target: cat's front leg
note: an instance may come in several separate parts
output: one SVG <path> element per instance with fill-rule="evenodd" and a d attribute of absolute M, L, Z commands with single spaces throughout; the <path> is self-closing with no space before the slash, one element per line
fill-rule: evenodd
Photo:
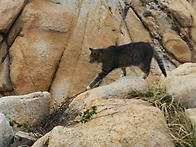
<path fill-rule="evenodd" d="M 88 85 L 86 88 L 86 90 L 90 90 L 92 88 Z"/>
<path fill-rule="evenodd" d="M 92 88 L 95 84 L 99 82 L 107 75 L 108 75 L 108 73 L 112 70 L 102 70 L 95 78 L 86 88 L 86 90 L 88 90 Z"/>

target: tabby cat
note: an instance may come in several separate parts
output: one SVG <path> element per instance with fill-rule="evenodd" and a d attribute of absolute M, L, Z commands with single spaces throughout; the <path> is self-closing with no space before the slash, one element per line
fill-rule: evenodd
<path fill-rule="evenodd" d="M 159 56 L 155 49 L 149 44 L 151 43 L 143 42 L 134 42 L 136 43 L 131 43 L 120 46 L 110 46 L 107 48 L 97 49 L 89 48 L 91 52 L 90 57 L 89 55 L 90 61 L 88 62 L 92 63 L 96 62 L 98 63 L 102 63 L 102 70 L 95 78 L 90 84 L 87 88 L 87 89 L 91 89 L 95 84 L 99 82 L 114 69 L 121 68 L 123 72 L 123 76 L 126 76 L 126 71 L 125 67 L 133 65 L 136 66 L 140 67 L 140 69 L 144 72 L 143 76 L 144 80 L 148 75 L 150 71 L 150 66 L 152 58 L 154 57 L 158 63 L 159 66 L 161 70 L 165 77 L 167 77 L 166 71 L 163 64 L 162 60 Z"/>

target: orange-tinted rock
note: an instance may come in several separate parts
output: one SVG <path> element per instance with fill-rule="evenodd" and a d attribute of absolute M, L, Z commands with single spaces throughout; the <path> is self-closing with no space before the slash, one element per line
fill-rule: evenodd
<path fill-rule="evenodd" d="M 26 4 L 27 0 L 1 0 L 0 3 L 0 20 L 1 18 L 0 25 L 0 32 L 7 33 L 13 23 L 20 12 L 24 6 Z"/>
<path fill-rule="evenodd" d="M 191 60 L 191 53 L 188 46 L 185 41 L 184 41 L 173 31 L 170 31 L 166 32 L 163 36 L 163 44 L 165 48 L 167 51 L 168 52 L 174 55 L 177 60 L 181 62 L 190 62 Z"/>
<path fill-rule="evenodd" d="M 13 85 L 15 91 L 19 94 L 24 94 L 36 91 L 47 91 L 49 88 L 57 68 L 62 55 L 66 46 L 67 41 L 70 33 L 69 31 L 72 26 L 74 15 L 70 9 L 66 7 L 45 1 L 33 0 L 25 8 L 22 14 L 21 23 L 23 22 L 23 26 L 22 37 L 17 37 L 10 49 L 11 58 L 10 75 L 11 81 Z"/>
<path fill-rule="evenodd" d="M 152 42 L 149 32 L 146 30 L 142 23 L 136 15 L 132 9 L 129 9 L 126 19 L 126 22 L 129 33 L 133 42 L 143 41 L 148 42 Z"/>
<path fill-rule="evenodd" d="M 118 26 L 116 22 L 112 17 L 107 9 L 101 4 L 97 1 L 94 5 L 89 5 L 88 3 L 84 2 L 81 7 L 80 13 L 77 19 L 77 21 L 68 41 L 67 45 L 60 64 L 50 91 L 52 96 L 52 105 L 60 106 L 62 101 L 68 96 L 73 96 L 71 95 L 76 94 L 85 90 L 87 85 L 91 82 L 101 69 L 100 66 L 94 65 L 90 65 L 88 57 L 90 52 L 88 47 L 99 48 L 106 47 L 112 45 L 114 45 L 117 40 L 118 36 Z"/>

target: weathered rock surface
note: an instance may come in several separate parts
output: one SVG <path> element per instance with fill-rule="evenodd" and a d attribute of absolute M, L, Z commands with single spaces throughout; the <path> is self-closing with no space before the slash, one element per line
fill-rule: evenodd
<path fill-rule="evenodd" d="M 85 107 L 82 111 L 89 109 L 93 106 L 96 106 L 96 112 L 88 122 L 83 124 L 79 123 L 71 127 L 64 127 L 60 126 L 56 127 L 49 133 L 45 136 L 37 141 L 32 147 L 43 147 L 47 142 L 49 147 L 56 146 L 76 146 L 74 147 L 84 146 L 88 147 L 93 146 L 118 146 L 116 145 L 125 146 L 133 146 L 150 147 L 154 147 L 158 146 L 163 147 L 165 146 L 172 147 L 174 146 L 168 133 L 169 133 L 166 124 L 164 117 L 161 111 L 145 102 L 140 100 L 118 99 L 107 99 L 95 98 L 91 101 Z"/>
<path fill-rule="evenodd" d="M 40 123 L 44 118 L 45 117 L 49 115 L 50 103 L 50 94 L 47 92 L 38 92 L 30 94 L 19 96 L 11 96 L 0 98 L 0 112 L 4 114 L 8 120 L 12 121 L 16 121 L 18 123 L 26 123 L 29 125 L 34 125 Z"/>
<path fill-rule="evenodd" d="M 9 69 L 9 62 L 8 51 L 8 47 L 6 41 L 3 41 L 4 38 L 2 37 L 0 37 L 0 89 L 1 93 L 2 91 L 4 92 L 12 90 L 12 83 L 11 85 L 9 74 L 10 76 L 9 72 L 10 74 Z"/>
<path fill-rule="evenodd" d="M 21 131 L 19 131 L 15 133 L 14 139 L 14 143 L 13 143 L 8 147 L 14 147 L 25 146 L 29 146 L 33 145 L 33 144 L 37 139 L 36 135 L 34 134 Z"/>
<path fill-rule="evenodd" d="M 195 98 L 196 92 L 196 87 L 195 83 L 196 79 L 196 64 L 194 63 L 185 63 L 174 70 L 170 73 L 168 77 L 163 79 L 162 82 L 165 87 L 166 87 L 168 95 L 173 95 L 177 101 L 180 100 L 183 104 L 185 106 L 188 108 L 192 108 L 196 107 L 196 96 Z"/>
<path fill-rule="evenodd" d="M 12 90 L 12 86 L 9 75 L 10 71 L 9 73 L 9 58 L 7 57 L 5 57 L 4 61 L 1 65 L 0 63 L 0 91 L 8 91 Z"/>
<path fill-rule="evenodd" d="M 142 23 L 131 8 L 130 8 L 126 17 L 126 24 L 131 38 L 133 42 L 144 41 L 148 42 L 152 42 L 149 32 L 147 31 Z"/>
<path fill-rule="evenodd" d="M 183 0 L 176 0 L 172 1 L 169 1 L 169 7 L 168 7 L 171 12 L 180 24 L 185 27 L 190 27 L 192 24 L 192 20 L 191 15 L 189 9 L 187 9 L 186 5 L 184 5 L 185 3 L 184 4 Z M 190 4 L 188 2 L 185 4 Z"/>
<path fill-rule="evenodd" d="M 74 0 L 60 0 L 56 1 L 48 0 L 32 0 L 27 3 L 22 12 L 9 30 L 8 34 L 1 36 L 1 46 L 2 40 L 7 42 L 9 53 L 10 66 L 6 66 L 7 73 L 11 76 L 5 76 L 2 86 L 1 91 L 8 91 L 13 89 L 16 94 L 25 94 L 37 91 L 49 91 L 53 100 L 52 103 L 58 106 L 67 96 L 71 96 L 85 90 L 86 87 L 101 69 L 96 65 L 91 65 L 88 63 L 89 47 L 101 48 L 116 44 L 121 44 L 128 43 L 132 41 L 147 41 L 153 43 L 163 57 L 168 55 L 162 52 L 163 48 L 161 41 L 166 34 L 171 30 L 176 32 L 176 36 L 172 36 L 166 44 L 164 44 L 167 51 L 175 56 L 175 58 L 181 62 L 191 61 L 191 53 L 188 46 L 194 48 L 195 44 L 194 45 L 195 11 L 188 2 L 178 1 L 166 2 L 159 0 L 157 2 L 147 1 L 124 1 L 114 0 L 113 2 L 107 1 L 86 0 L 82 1 Z M 108 84 L 118 79 L 121 71 L 119 70 L 113 72 L 103 79 L 102 85 Z M 182 30 L 191 31 L 184 36 L 180 35 L 183 34 L 176 22 L 169 15 L 166 10 L 169 10 L 176 19 L 183 26 Z M 134 68 L 128 68 L 128 75 L 140 75 L 141 71 Z M 165 57 L 166 62 L 164 62 L 167 70 L 173 70 L 173 65 Z M 157 67 L 156 63 L 152 62 L 152 66 Z M 11 11 L 4 13 L 10 15 Z M 158 68 L 154 68 L 155 74 Z M 184 17 L 180 18 L 182 12 Z M 173 9 L 172 4 L 176 4 Z M 187 23 L 183 19 L 188 19 Z M 181 6 L 183 11 L 180 12 Z M 176 31 L 178 28 L 181 31 Z M 185 14 L 186 11 L 190 13 Z M 6 73 L 4 69 L 2 72 Z"/>
<path fill-rule="evenodd" d="M 189 48 L 185 41 L 184 41 L 173 31 L 169 31 L 171 32 L 166 32 L 163 36 L 163 44 L 165 48 L 169 53 L 173 54 L 178 61 L 183 62 L 190 62 L 191 60 L 191 53 Z"/>
<path fill-rule="evenodd" d="M 18 15 L 24 6 L 27 1 L 28 0 L 17 0 L 11 1 L 13 0 L 5 0 L 7 1 L 2 0 L 1 2 L 0 0 L 0 19 L 1 17 L 0 26 L 0 32 L 7 33 L 5 32 L 9 32 L 8 31 Z"/>
<path fill-rule="evenodd" d="M 134 93 L 135 92 L 144 92 L 146 91 L 148 87 L 146 81 L 140 77 L 133 77 L 129 76 L 131 77 L 123 77 L 116 81 L 108 85 L 102 86 L 88 91 L 81 94 L 75 99 L 72 102 L 69 106 L 69 110 L 68 111 L 81 111 L 87 105 L 93 101 L 94 101 L 95 98 L 110 99 L 110 98 L 117 99 L 123 99 L 130 94 Z M 73 112 L 69 112 L 71 113 Z"/>
<path fill-rule="evenodd" d="M 103 86 L 95 88 L 79 95 L 70 103 L 69 108 L 65 112 L 68 116 L 70 115 L 83 113 L 94 106 L 96 107 L 96 112 L 88 122 L 84 124 L 79 123 L 69 127 L 62 127 L 60 126 L 56 127 L 50 132 L 34 143 L 33 147 L 41 147 L 47 144 L 49 146 L 113 146 L 117 145 L 128 146 L 132 145 L 145 146 L 173 146 L 162 112 L 158 109 L 149 105 L 148 103 L 140 100 L 135 100 L 125 99 L 128 95 L 134 92 L 143 92 L 147 90 L 147 84 L 145 80 L 140 77 L 133 77 L 123 77 L 116 81 L 108 85 Z M 75 120 L 80 121 L 81 117 L 77 116 Z M 157 130 L 156 137 L 154 135 Z"/>
<path fill-rule="evenodd" d="M 182 0 L 172 0 L 168 1 L 162 0 L 158 0 L 161 5 L 165 7 L 170 11 L 172 15 L 183 27 L 187 28 L 189 33 L 188 33 L 187 37 L 189 38 L 196 43 L 196 39 L 195 35 L 196 31 L 196 12 L 193 7 L 188 1 Z M 183 28 L 179 28 L 179 30 L 183 30 Z"/>
<path fill-rule="evenodd" d="M 196 0 L 188 0 L 191 5 L 192 5 L 195 10 L 196 10 Z"/>
<path fill-rule="evenodd" d="M 3 115 L 0 111 L 0 127 L 1 125 L 0 130 L 0 147 L 5 147 L 9 146 L 12 142 L 13 141 L 14 133 L 10 125 L 9 124 L 9 123 L 4 115 L 4 113 Z"/>
<path fill-rule="evenodd" d="M 19 94 L 25 94 L 37 91 L 45 91 L 49 90 L 50 85 L 58 64 L 61 58 L 63 52 L 66 45 L 66 42 L 69 36 L 69 30 L 72 24 L 74 16 L 69 8 L 49 2 L 36 0 L 34 0 L 28 3 L 23 12 L 19 23 L 23 22 L 23 26 L 22 37 L 17 37 L 14 43 L 10 49 L 10 54 L 12 59 L 10 69 L 10 77 L 15 91 Z"/>
<path fill-rule="evenodd" d="M 52 96 L 59 101 L 63 101 L 63 99 L 67 97 L 85 90 L 86 87 L 95 76 L 101 68 L 96 68 L 99 66 L 90 66 L 88 58 L 89 52 L 88 48 L 91 47 L 97 48 L 106 47 L 113 44 L 117 41 L 119 29 L 118 23 L 111 15 L 108 8 L 106 7 L 104 3 L 100 3 L 94 0 L 92 1 L 88 0 L 83 2 L 80 6 L 80 13 L 78 15 L 76 23 L 68 41 L 67 46 L 62 57 L 58 70 L 50 91 Z M 59 105 L 59 103 L 56 104 Z"/>
<path fill-rule="evenodd" d="M 196 12 L 194 8 L 195 0 L 158 0 L 154 1 L 150 0 L 114 0 L 110 1 L 100 0 L 29 0 L 19 0 L 9 1 L 0 1 L 0 96 L 6 95 L 6 93 L 22 95 L 38 91 L 49 91 L 51 94 L 51 100 L 47 94 L 36 93 L 27 96 L 12 97 L 8 97 L 0 99 L 0 111 L 3 111 L 8 119 L 31 124 L 41 121 L 45 115 L 49 114 L 49 107 L 54 110 L 59 107 L 66 98 L 84 91 L 87 86 L 101 70 L 100 65 L 92 65 L 88 63 L 89 47 L 97 48 L 101 48 L 116 44 L 118 45 L 138 41 L 147 41 L 153 44 L 163 58 L 165 67 L 169 71 L 181 64 L 185 62 L 196 61 Z M 144 92 L 147 88 L 146 81 L 138 77 L 129 77 L 119 78 L 122 70 L 115 70 L 102 80 L 99 87 L 86 92 L 80 95 L 70 104 L 70 108 L 66 111 L 67 115 L 77 111 L 83 111 L 94 104 L 98 104 L 97 108 L 101 109 L 103 103 L 107 103 L 103 107 L 109 108 L 106 110 L 111 118 L 109 110 L 113 110 L 115 118 L 110 127 L 116 123 L 120 133 L 120 127 L 118 119 L 123 119 L 119 116 L 118 109 L 122 112 L 127 120 L 125 124 L 131 126 L 129 119 L 133 120 L 135 119 L 127 114 L 132 112 L 125 112 L 125 108 L 134 108 L 135 111 L 140 109 L 133 107 L 130 100 L 125 100 L 127 104 L 121 107 L 109 107 L 110 102 L 112 106 L 122 104 L 124 100 L 118 100 L 118 98 L 122 98 L 134 91 Z M 188 107 L 196 107 L 195 92 L 195 64 L 185 64 L 170 73 L 168 77 L 162 80 L 168 89 L 168 93 L 173 95 L 178 99 L 182 100 L 183 104 Z M 152 141 L 150 138 L 152 131 L 147 136 L 147 145 L 155 146 L 163 143 L 159 136 L 161 133 L 157 135 L 158 139 Z M 83 130 L 87 124 L 83 125 L 79 124 L 71 128 L 63 128 L 59 132 L 73 131 Z M 129 67 L 127 71 L 128 76 L 140 76 L 141 71 L 134 67 Z M 160 71 L 153 59 L 150 77 L 156 75 L 160 76 Z M 60 129 L 57 127 L 52 132 L 47 134 L 42 141 L 47 145 L 48 137 L 52 137 L 50 144 L 52 146 L 54 133 Z M 99 117 L 90 121 L 95 122 L 102 127 L 100 122 L 106 119 L 105 126 L 109 119 L 104 116 L 103 119 Z M 144 116 L 143 120 L 141 114 L 137 114 L 141 121 L 143 121 L 148 120 L 147 115 L 152 115 L 142 111 Z M 142 130 L 138 128 L 134 128 L 132 133 L 142 135 Z M 152 108 L 143 104 L 133 103 L 137 106 L 145 107 L 145 111 Z M 124 143 L 119 136 L 115 141 Z M 112 132 L 109 138 L 114 141 L 112 137 L 116 134 Z M 94 131 L 93 124 L 89 124 L 92 128 L 87 128 Z M 82 136 L 88 135 L 89 132 L 85 132 Z M 109 98 L 113 98 L 114 100 L 105 101 Z M 100 130 L 104 135 L 106 130 Z M 129 126 L 123 126 L 124 130 Z M 142 141 L 138 145 L 144 145 Z M 124 135 L 125 131 L 118 136 Z M 134 137 L 127 142 L 134 140 Z M 143 122 L 138 123 L 142 126 Z M 101 111 L 97 116 L 103 113 Z M 151 120 L 154 122 L 159 120 Z M 160 123 L 158 127 L 162 127 Z M 98 135 L 100 138 L 104 136 Z"/>

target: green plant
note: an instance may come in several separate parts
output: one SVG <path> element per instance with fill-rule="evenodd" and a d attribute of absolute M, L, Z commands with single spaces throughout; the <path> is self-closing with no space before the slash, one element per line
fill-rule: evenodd
<path fill-rule="evenodd" d="M 88 122 L 89 118 L 90 120 L 94 114 L 97 114 L 96 111 L 97 110 L 96 106 L 92 106 L 91 109 L 87 109 L 87 110 L 80 114 L 80 120 L 74 121 L 77 123 L 84 123 Z"/>
<path fill-rule="evenodd" d="M 24 123 L 19 123 L 14 120 L 9 122 L 10 126 L 14 127 L 16 125 L 17 128 L 20 128 L 24 126 L 26 127 L 27 124 L 26 123 L 22 124 Z"/>
<path fill-rule="evenodd" d="M 48 124 L 49 120 L 49 119 L 50 118 L 45 116 L 43 120 L 44 125 Z"/>
<path fill-rule="evenodd" d="M 145 7 L 147 6 L 147 3 L 146 2 L 142 2 L 142 6 Z"/>
<path fill-rule="evenodd" d="M 143 93 L 136 92 L 132 94 L 129 95 L 128 98 L 136 98 L 141 99 L 147 101 L 156 107 L 163 111 L 165 117 L 167 122 L 168 128 L 170 129 L 171 135 L 175 144 L 176 147 L 191 147 L 196 146 L 196 138 L 194 130 L 193 132 L 194 129 L 189 120 L 186 118 L 185 113 L 185 107 L 183 107 L 179 101 L 175 101 L 173 96 L 169 95 L 166 93 L 166 89 L 159 86 L 151 86 L 153 87 L 149 88 L 147 92 Z"/>
<path fill-rule="evenodd" d="M 67 101 L 71 99 L 72 98 L 68 96 L 64 99 Z"/>
<path fill-rule="evenodd" d="M 19 123 L 14 120 L 9 122 L 10 126 L 14 127 L 15 126 L 18 128 L 24 128 L 28 130 L 28 132 L 37 133 L 37 131 L 29 127 L 27 123 Z"/>
<path fill-rule="evenodd" d="M 147 10 L 143 13 L 144 18 L 145 17 L 147 17 L 152 16 L 152 15 L 151 11 Z"/>

